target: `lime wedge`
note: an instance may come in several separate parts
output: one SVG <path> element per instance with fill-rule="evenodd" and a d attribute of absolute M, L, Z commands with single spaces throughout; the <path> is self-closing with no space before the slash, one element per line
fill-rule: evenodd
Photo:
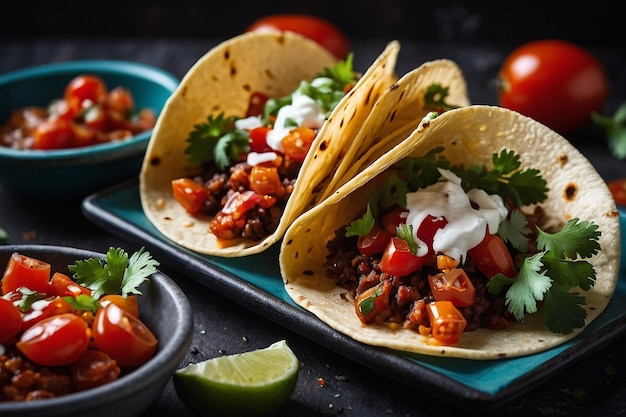
<path fill-rule="evenodd" d="M 243 353 L 224 356 L 189 365 L 176 371 L 173 376 L 174 387 L 181 401 L 198 416 L 265 416 L 275 413 L 288 401 L 295 387 L 300 363 L 284 339 L 265 348 Z"/>

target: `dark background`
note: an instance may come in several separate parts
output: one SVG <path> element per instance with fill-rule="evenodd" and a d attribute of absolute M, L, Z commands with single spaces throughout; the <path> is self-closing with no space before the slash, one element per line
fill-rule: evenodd
<path fill-rule="evenodd" d="M 316 15 L 327 19 L 339 26 L 350 38 L 392 38 L 424 41 L 505 43 L 513 46 L 532 39 L 553 37 L 566 39 L 585 45 L 626 45 L 625 19 L 618 1 L 568 2 L 532 1 L 455 1 L 385 0 L 317 1 L 281 0 L 276 1 L 240 0 L 204 1 L 200 0 L 109 0 L 67 0 L 60 2 L 45 0 L 15 0 L 10 3 L 0 26 L 0 46 L 3 38 L 12 37 L 68 36 L 105 37 L 117 36 L 160 37 L 228 38 L 244 31 L 251 22 L 264 15 L 278 13 L 303 13 Z"/>

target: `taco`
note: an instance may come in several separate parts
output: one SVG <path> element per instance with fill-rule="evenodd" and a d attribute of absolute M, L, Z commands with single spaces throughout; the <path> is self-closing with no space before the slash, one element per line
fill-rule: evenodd
<path fill-rule="evenodd" d="M 426 355 L 488 360 L 521 356 L 544 351 L 575 337 L 606 308 L 619 280 L 620 234 L 618 211 L 609 189 L 588 160 L 564 138 L 536 121 L 504 108 L 480 105 L 454 109 L 424 119 L 418 129 L 344 185 L 337 192 L 297 219 L 288 229 L 281 244 L 280 267 L 287 293 L 294 301 L 332 327 L 362 343 Z M 381 248 L 375 248 L 374 226 L 389 234 Z M 490 250 L 483 243 L 499 240 Z"/>
<path fill-rule="evenodd" d="M 344 184 L 387 152 L 418 127 L 423 117 L 432 111 L 442 111 L 470 105 L 466 81 L 460 67 L 453 61 L 446 59 L 438 59 L 425 62 L 401 77 L 398 81 L 389 86 L 376 102 L 370 114 L 360 128 L 340 150 L 340 155 L 329 160 L 317 157 L 319 150 L 304 164 L 307 171 L 327 174 L 323 178 L 318 174 L 319 181 L 308 181 L 308 190 L 322 189 L 315 197 L 315 205 L 322 201 Z M 329 135 L 339 133 L 344 135 L 339 125 L 336 129 L 329 128 Z M 330 119 L 329 124 L 335 122 Z"/>
<path fill-rule="evenodd" d="M 309 82 L 317 75 L 340 64 L 328 51 L 306 38 L 293 33 L 247 33 L 226 41 L 212 49 L 190 69 L 166 104 L 156 126 L 148 147 L 140 175 L 140 197 L 145 214 L 161 233 L 176 243 L 200 253 L 229 257 L 248 255 L 262 251 L 281 238 L 288 225 L 315 196 L 304 194 L 290 184 L 285 187 L 290 194 L 289 198 L 283 198 L 284 207 L 273 213 L 273 230 L 264 236 L 259 233 L 250 238 L 219 239 L 209 229 L 213 214 L 191 214 L 173 197 L 172 180 L 199 176 L 206 168 L 188 161 L 189 134 L 205 122 L 226 125 L 236 119 L 244 118 L 258 97 L 280 100 L 298 88 L 304 80 Z M 399 46 L 398 42 L 391 42 L 373 64 L 338 103 L 331 116 L 342 120 L 339 134 L 330 136 L 331 130 L 337 129 L 336 123 L 324 123 L 316 134 L 313 144 L 323 142 L 327 152 L 321 157 L 325 160 L 331 159 L 367 116 L 382 91 L 396 80 L 394 69 Z M 303 178 L 311 178 L 313 173 L 302 171 L 296 174 Z M 289 169 L 296 172 L 301 163 L 292 163 Z M 233 141 L 242 140 L 234 134 Z"/>
<path fill-rule="evenodd" d="M 377 132 L 399 129 L 401 125 L 422 117 L 428 110 L 423 108 L 413 83 L 396 84 L 395 64 L 399 48 L 398 41 L 390 42 L 364 74 L 355 80 L 350 58 L 345 62 L 337 62 L 315 43 L 295 34 L 253 34 L 242 35 L 220 44 L 208 53 L 190 70 L 166 105 L 149 144 L 140 176 L 140 191 L 143 208 L 149 220 L 167 237 L 185 247 L 201 253 L 227 257 L 244 256 L 263 251 L 279 240 L 294 219 L 330 194 L 358 170 L 368 165 L 392 146 L 392 142 L 359 133 L 369 124 L 372 110 L 384 96 L 385 106 L 400 99 L 409 104 L 413 117 L 400 116 L 377 127 Z M 451 61 L 442 60 L 426 64 L 410 78 L 420 82 L 440 82 L 447 87 L 448 95 L 464 106 L 468 103 L 465 81 L 459 68 Z M 212 131 L 217 126 L 221 136 L 214 146 L 231 159 L 232 164 L 223 163 L 224 156 L 192 161 L 193 151 L 206 149 L 198 132 Z M 308 106 L 313 101 L 321 110 L 314 119 L 315 126 L 304 125 L 293 116 L 296 100 Z M 248 149 L 232 152 L 229 144 L 240 144 Z M 308 114 L 300 119 L 305 123 L 311 119 Z M 399 96 L 395 91 L 406 91 L 406 96 Z M 358 153 L 370 149 L 366 156 Z"/>

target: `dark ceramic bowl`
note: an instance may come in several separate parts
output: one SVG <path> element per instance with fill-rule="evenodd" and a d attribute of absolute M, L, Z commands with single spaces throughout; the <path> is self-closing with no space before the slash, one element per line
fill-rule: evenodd
<path fill-rule="evenodd" d="M 138 297 L 140 317 L 156 336 L 159 341 L 157 352 L 148 362 L 129 373 L 108 384 L 88 390 L 54 398 L 31 402 L 0 402 L 0 417 L 53 417 L 58 416 L 87 417 L 125 417 L 140 416 L 161 394 L 168 381 L 186 355 L 192 340 L 193 320 L 190 303 L 180 288 L 168 277 L 159 271 L 151 276 L 149 281 L 144 282 L 140 288 L 143 294 Z M 67 272 L 67 266 L 78 260 L 94 257 L 104 257 L 104 254 L 73 248 L 43 245 L 0 245 L 0 270 L 2 274 L 12 253 L 17 252 L 51 263 L 52 271 Z"/>
<path fill-rule="evenodd" d="M 152 130 L 135 136 L 131 139 L 78 148 L 58 150 L 18 150 L 0 146 L 0 182 L 5 187 L 27 196 L 39 198 L 81 198 L 90 193 L 138 175 Z M 168 98 L 176 88 L 179 82 L 174 76 L 160 69 L 137 63 L 122 61 L 87 60 L 57 63 L 28 68 L 0 75 L 0 124 L 4 124 L 13 109 L 34 105 L 46 107 L 53 100 L 62 97 L 65 88 L 71 79 L 80 74 L 98 74 L 110 89 L 120 86 L 127 88 L 133 95 L 136 109 L 149 108 L 158 116 Z"/>

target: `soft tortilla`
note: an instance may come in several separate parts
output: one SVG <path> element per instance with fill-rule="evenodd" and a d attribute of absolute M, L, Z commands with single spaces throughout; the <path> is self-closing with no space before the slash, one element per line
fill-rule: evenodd
<path fill-rule="evenodd" d="M 342 159 L 337 160 L 333 169 L 329 171 L 332 175 L 322 192 L 317 196 L 316 203 L 322 201 L 344 184 L 391 149 L 418 127 L 423 117 L 429 112 L 424 97 L 427 89 L 433 84 L 439 84 L 449 90 L 445 102 L 458 107 L 464 107 L 470 104 L 467 88 L 467 84 L 461 69 L 455 62 L 447 59 L 439 59 L 426 62 L 409 72 L 388 88 L 376 103 L 368 118 L 346 149 Z"/>
<path fill-rule="evenodd" d="M 238 240 L 225 248 L 209 230 L 210 217 L 189 216 L 172 196 L 171 179 L 192 175 L 197 169 L 187 162 L 184 151 L 187 145 L 185 140 L 196 124 L 204 122 L 209 114 L 244 115 L 252 92 L 259 92 L 275 97 L 287 95 L 303 80 L 310 79 L 326 67 L 334 66 L 336 59 L 316 43 L 296 34 L 287 33 L 247 33 L 228 40 L 212 49 L 190 69 L 166 104 L 158 120 L 148 147 L 140 175 L 140 196 L 143 209 L 148 219 L 169 239 L 187 248 L 200 253 L 227 257 L 244 256 L 263 251 L 282 237 L 288 226 L 303 211 L 312 205 L 321 188 L 312 190 L 304 185 L 295 189 L 288 202 L 276 232 L 261 241 Z M 312 144 L 317 149 L 325 148 L 323 155 L 315 154 L 320 161 L 311 168 L 302 168 L 297 183 L 317 182 L 317 176 L 325 177 L 329 169 L 327 161 L 337 157 L 345 142 L 350 140 L 367 116 L 383 91 L 397 79 L 394 70 L 400 43 L 395 41 L 389 43 L 383 52 L 363 75 L 353 89 L 339 104 Z"/>
<path fill-rule="evenodd" d="M 424 129 L 418 129 L 404 141 L 348 182 L 330 197 L 297 219 L 287 231 L 281 246 L 280 265 L 287 292 L 296 303 L 313 313 L 334 329 L 366 344 L 429 355 L 477 359 L 496 359 L 522 356 L 549 349 L 575 337 L 582 329 L 566 335 L 552 333 L 543 326 L 540 311 L 505 330 L 493 331 L 482 329 L 464 333 L 456 346 L 450 347 L 433 344 L 432 339 L 396 325 L 362 325 L 355 313 L 353 299 L 346 290 L 334 284 L 325 274 L 323 265 L 327 254 L 326 242 L 333 238 L 335 231 L 361 215 L 366 206 L 369 193 L 383 183 L 386 168 L 408 156 L 420 156 L 437 146 L 445 146 L 445 156 L 453 163 L 478 163 L 491 166 L 491 154 L 505 148 L 521 154 L 522 166 L 540 169 L 550 189 L 547 201 L 542 205 L 557 224 L 576 217 L 599 225 L 601 251 L 590 260 L 596 271 L 596 285 L 586 292 L 587 325 L 605 309 L 617 285 L 620 259 L 620 233 L 619 218 L 615 203 L 604 181 L 586 158 L 565 139 L 538 122 L 503 108 L 488 106 L 471 106 L 447 112 L 435 119 Z"/>

